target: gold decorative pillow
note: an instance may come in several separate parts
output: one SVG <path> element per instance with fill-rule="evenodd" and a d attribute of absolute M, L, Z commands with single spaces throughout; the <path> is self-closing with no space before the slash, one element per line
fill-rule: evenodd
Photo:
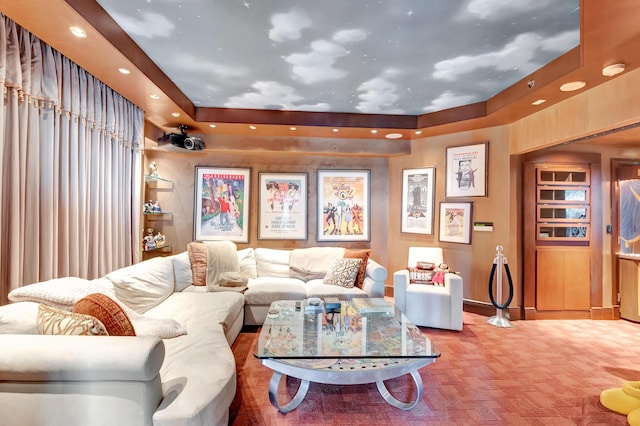
<path fill-rule="evenodd" d="M 128 316 L 122 308 L 112 299 L 105 294 L 95 293 L 87 296 L 79 300 L 74 306 L 73 311 L 74 313 L 87 315 L 96 318 L 103 324 L 109 335 L 116 336 L 135 336 L 136 334 L 133 326 Z"/>
<path fill-rule="evenodd" d="M 188 244 L 187 249 L 193 276 L 193 286 L 206 286 L 207 282 L 208 252 L 207 246 L 203 243 L 197 242 L 192 242 Z"/>
<path fill-rule="evenodd" d="M 108 335 L 106 327 L 96 318 L 89 315 L 74 313 L 57 309 L 43 304 L 39 304 L 38 309 L 37 323 L 39 335 L 87 335 L 91 336 Z"/>
<path fill-rule="evenodd" d="M 366 269 L 368 260 L 370 256 L 371 250 L 369 249 L 345 249 L 344 258 L 356 258 L 363 259 L 359 267 L 356 279 L 354 285 L 359 288 L 362 288 L 363 282 L 366 275 Z"/>
<path fill-rule="evenodd" d="M 358 258 L 338 258 L 333 261 L 329 270 L 323 280 L 324 284 L 336 285 L 347 288 L 350 288 L 354 287 L 356 277 L 360 266 L 362 262 L 362 260 Z"/>

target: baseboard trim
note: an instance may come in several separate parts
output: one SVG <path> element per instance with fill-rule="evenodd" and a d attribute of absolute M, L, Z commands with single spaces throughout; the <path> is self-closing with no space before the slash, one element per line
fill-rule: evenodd
<path fill-rule="evenodd" d="M 493 316 L 497 314 L 497 309 L 490 303 L 476 300 L 464 299 L 463 302 L 463 311 L 473 313 L 489 317 Z M 514 306 L 509 306 L 507 310 L 506 315 L 510 320 L 520 320 L 522 319 L 520 307 Z"/>

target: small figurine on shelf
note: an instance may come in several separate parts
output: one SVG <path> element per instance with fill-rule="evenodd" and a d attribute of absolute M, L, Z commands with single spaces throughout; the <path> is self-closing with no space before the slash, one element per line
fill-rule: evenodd
<path fill-rule="evenodd" d="M 160 177 L 155 160 L 149 164 L 149 176 L 156 178 L 158 178 Z"/>
<path fill-rule="evenodd" d="M 146 229 L 147 235 L 143 237 L 143 247 L 145 251 L 151 250 L 156 248 L 156 241 L 154 235 L 154 231 L 152 228 L 148 228 Z"/>
<path fill-rule="evenodd" d="M 144 204 L 143 208 L 143 212 L 146 214 L 154 213 L 153 212 L 154 204 L 152 200 L 149 200 L 149 202 Z"/>
<path fill-rule="evenodd" d="M 161 213 L 161 208 L 159 204 L 159 203 L 158 199 L 152 206 L 152 212 L 155 213 Z"/>
<path fill-rule="evenodd" d="M 155 246 L 158 248 L 162 247 L 165 245 L 166 241 L 165 235 L 164 235 L 159 232 L 158 232 L 156 236 L 154 237 L 155 241 Z"/>

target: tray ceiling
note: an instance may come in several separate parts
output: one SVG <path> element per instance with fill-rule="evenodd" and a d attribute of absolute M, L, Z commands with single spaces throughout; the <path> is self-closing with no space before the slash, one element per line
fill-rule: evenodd
<path fill-rule="evenodd" d="M 418 115 L 487 100 L 581 43 L 579 1 L 513 0 L 424 1 L 420 0 L 355 1 L 331 0 L 301 2 L 292 0 L 97 0 L 104 9 L 197 107 L 243 108 L 273 110 Z"/>

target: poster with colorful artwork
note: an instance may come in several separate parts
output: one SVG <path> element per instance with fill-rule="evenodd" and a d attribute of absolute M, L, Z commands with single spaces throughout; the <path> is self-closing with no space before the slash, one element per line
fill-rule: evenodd
<path fill-rule="evenodd" d="M 226 168 L 196 167 L 195 180 L 194 233 L 194 240 L 198 241 L 217 240 L 224 240 L 247 243 L 249 240 L 248 236 L 250 169 Z"/>
<path fill-rule="evenodd" d="M 318 192 L 317 200 L 318 204 L 317 218 L 317 241 L 370 241 L 370 170 L 318 170 L 317 188 Z"/>
<path fill-rule="evenodd" d="M 258 239 L 273 239 L 307 240 L 307 173 L 259 173 L 259 212 Z"/>
<path fill-rule="evenodd" d="M 472 203 L 450 203 L 440 202 L 440 226 L 439 241 L 470 244 L 471 242 L 471 214 Z"/>

